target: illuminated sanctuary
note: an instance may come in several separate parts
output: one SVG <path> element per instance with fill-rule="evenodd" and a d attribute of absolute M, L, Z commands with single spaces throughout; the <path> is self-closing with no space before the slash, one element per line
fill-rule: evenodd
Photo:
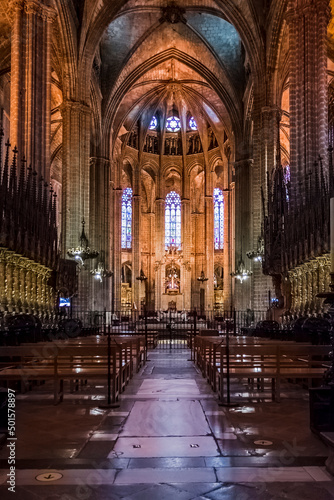
<path fill-rule="evenodd" d="M 0 104 L 2 133 L 1 190 L 1 243 L 0 306 L 2 313 L 33 313 L 44 319 L 55 318 L 60 298 L 67 298 L 73 311 L 106 311 L 128 309 L 167 310 L 171 293 L 178 309 L 266 311 L 282 322 L 299 316 L 323 314 L 322 302 L 316 295 L 329 289 L 329 169 L 333 134 L 332 35 L 331 6 L 329 0 L 261 1 L 244 2 L 242 6 L 213 1 L 202 5 L 195 2 L 151 2 L 148 10 L 138 2 L 3 0 L 1 4 L 1 42 Z M 170 252 L 178 254 L 171 265 Z M 7 223 L 10 215 L 16 226 Z"/>
<path fill-rule="evenodd" d="M 334 447 L 334 169 L 334 0 L 0 0 L 0 498 L 8 499 L 7 478 L 18 486 L 18 499 L 68 500 L 243 499 L 333 499 Z M 9 469 L 7 440 L 16 438 L 7 418 L 15 400 L 17 409 L 16 472 Z"/>

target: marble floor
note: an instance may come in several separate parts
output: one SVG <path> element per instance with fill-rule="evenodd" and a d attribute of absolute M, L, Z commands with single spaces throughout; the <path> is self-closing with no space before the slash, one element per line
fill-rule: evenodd
<path fill-rule="evenodd" d="M 67 394 L 63 403 L 55 407 L 52 403 L 52 387 L 44 384 L 23 395 L 17 395 L 16 493 L 8 492 L 8 449 L 5 442 L 0 449 L 0 499 L 42 500 L 205 500 L 302 499 L 334 500 L 334 480 L 324 467 L 328 449 L 309 429 L 308 393 L 301 387 L 286 383 L 282 389 L 282 403 L 272 403 L 265 395 L 253 394 L 250 388 L 237 381 L 232 384 L 232 395 L 238 406 L 228 408 L 219 406 L 217 398 L 192 362 L 187 350 L 174 351 L 154 350 L 149 353 L 149 361 L 132 380 L 121 397 L 118 408 L 107 410 L 98 406 L 105 401 L 106 393 L 105 381 L 82 388 L 81 393 Z"/>

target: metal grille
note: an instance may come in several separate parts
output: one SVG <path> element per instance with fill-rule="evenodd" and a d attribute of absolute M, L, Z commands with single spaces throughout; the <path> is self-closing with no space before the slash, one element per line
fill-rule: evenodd
<path fill-rule="evenodd" d="M 113 335 L 145 335 L 148 348 L 169 349 L 182 349 L 191 348 L 193 337 L 198 334 L 209 335 L 220 335 L 228 332 L 232 334 L 240 334 L 244 333 L 259 321 L 265 319 L 266 312 L 261 311 L 253 312 L 237 311 L 233 310 L 216 312 L 217 311 L 200 312 L 194 311 L 148 311 L 129 310 L 116 312 L 96 311 L 87 311 L 83 312 L 73 311 L 73 317 L 79 317 L 85 327 L 99 327 L 102 332 L 103 325 L 111 325 Z"/>

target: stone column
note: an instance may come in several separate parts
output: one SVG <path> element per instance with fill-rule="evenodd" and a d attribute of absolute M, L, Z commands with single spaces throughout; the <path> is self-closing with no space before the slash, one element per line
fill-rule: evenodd
<path fill-rule="evenodd" d="M 224 278 L 223 301 L 224 310 L 229 310 L 233 307 L 234 287 L 234 281 L 231 275 L 232 269 L 234 266 L 234 256 L 235 252 L 234 237 L 234 206 L 235 184 L 232 177 L 232 169 L 231 158 L 232 152 L 229 140 L 224 147 L 224 153 L 227 160 L 227 166 L 224 177 L 225 184 L 224 197 L 224 247 L 223 262 Z"/>
<path fill-rule="evenodd" d="M 91 245 L 89 221 L 89 184 L 90 180 L 89 169 L 91 111 L 89 106 L 76 101 L 66 101 L 60 106 L 63 119 L 62 192 L 62 253 L 66 258 L 68 248 L 78 247 L 82 227 L 81 223 L 84 217 L 85 223 L 85 232 Z M 86 268 L 79 273 L 78 298 L 73 305 L 76 309 L 84 311 L 89 308 L 88 303 L 92 293 L 92 277 Z M 90 268 L 90 262 L 86 262 L 88 268 Z M 92 266 L 96 263 L 94 259 Z"/>
<path fill-rule="evenodd" d="M 139 311 L 140 309 L 140 300 L 141 282 L 135 278 L 140 277 L 141 265 L 141 230 L 140 232 L 141 224 L 141 198 L 140 194 L 141 172 L 141 166 L 139 163 L 134 170 L 133 195 L 133 206 L 132 229 L 132 293 L 133 301 Z"/>
<path fill-rule="evenodd" d="M 246 256 L 246 251 L 250 250 L 252 245 L 251 240 L 251 203 L 250 180 L 250 170 L 253 163 L 251 159 L 246 159 L 235 162 L 235 253 L 235 268 L 236 270 L 241 257 L 247 270 L 250 270 L 252 266 L 251 262 Z M 241 283 L 239 280 L 235 279 L 235 300 L 234 307 L 238 310 L 245 310 L 251 307 L 251 277 Z M 262 272 L 259 265 L 259 270 L 254 270 L 256 274 L 254 276 L 255 280 L 260 278 Z"/>
<path fill-rule="evenodd" d="M 232 264 L 231 260 L 234 255 L 233 249 L 232 226 L 232 218 L 233 210 L 232 203 L 233 193 L 232 188 L 229 184 L 229 190 L 224 192 L 224 254 L 223 258 L 224 266 L 224 310 L 230 310 L 233 300 L 232 279 L 231 274 Z"/>
<path fill-rule="evenodd" d="M 105 270 L 112 270 L 110 251 L 111 242 L 110 239 L 111 229 L 110 208 L 110 200 L 111 196 L 110 189 L 110 163 L 109 159 L 102 157 L 95 157 L 90 159 L 90 238 L 92 246 L 100 252 L 99 257 L 93 261 L 94 269 L 100 260 L 103 264 Z M 104 278 L 102 283 L 95 284 L 93 289 L 95 296 L 91 298 L 95 300 L 96 305 L 93 309 L 111 311 L 111 284 L 112 280 L 108 278 Z"/>
<path fill-rule="evenodd" d="M 205 310 L 208 311 L 213 310 L 214 304 L 214 215 L 213 192 L 213 175 L 208 166 L 205 168 L 205 250 L 206 248 L 205 255 L 204 271 L 208 280 L 201 286 L 205 286 Z"/>
<path fill-rule="evenodd" d="M 181 212 L 181 231 L 182 251 L 183 259 L 181 271 L 181 292 L 183 296 L 183 307 L 186 311 L 191 309 L 191 278 L 192 280 L 191 271 L 191 259 L 192 237 L 192 222 L 191 215 L 190 192 L 190 177 L 185 171 L 185 167 L 183 168 L 182 185 Z"/>
<path fill-rule="evenodd" d="M 85 231 L 89 234 L 89 160 L 90 138 L 90 119 L 91 113 L 90 108 L 80 102 L 70 101 L 66 101 L 61 105 L 61 110 L 63 121 L 63 150 L 62 181 L 62 232 L 63 236 L 62 247 L 64 257 L 68 249 L 78 245 L 82 227 L 81 224 L 83 217 L 85 218 Z"/>
<path fill-rule="evenodd" d="M 162 310 L 162 295 L 164 292 L 164 267 L 162 260 L 165 254 L 165 201 L 163 197 L 164 196 L 161 173 L 163 165 L 163 158 L 160 154 L 159 169 L 156 180 L 156 189 L 155 212 L 155 252 L 156 258 L 155 271 L 155 306 L 156 310 Z"/>
<path fill-rule="evenodd" d="M 122 278 L 121 274 L 122 264 L 121 232 L 121 220 L 122 198 L 122 189 L 119 187 L 113 190 L 114 200 L 114 225 L 113 238 L 114 266 L 113 265 L 114 273 L 114 311 L 120 311 L 121 307 L 121 288 Z"/>
<path fill-rule="evenodd" d="M 192 302 L 191 305 L 191 309 L 196 308 L 199 312 L 200 304 L 200 283 L 196 280 L 200 275 L 202 267 L 202 261 L 203 245 L 204 245 L 202 233 L 202 223 L 201 225 L 202 214 L 195 212 L 192 215 L 192 227 L 194 234 L 193 248 L 192 269 L 192 285 L 191 298 Z"/>
<path fill-rule="evenodd" d="M 276 165 L 278 156 L 277 152 L 279 133 L 280 109 L 273 105 L 268 105 L 265 97 L 265 88 L 262 82 L 258 82 L 259 90 L 254 96 L 254 110 L 253 115 L 254 127 L 253 150 L 253 160 L 249 165 L 249 172 L 247 178 L 250 188 L 249 200 L 250 200 L 251 213 L 248 246 L 244 248 L 244 254 L 249 250 L 256 249 L 258 238 L 260 235 L 264 217 L 262 205 L 261 186 L 263 189 L 266 200 L 267 198 L 267 176 Z M 263 274 L 260 262 L 251 262 L 245 255 L 244 260 L 248 268 L 253 265 L 253 274 L 251 280 L 251 287 L 250 292 L 251 304 L 247 306 L 257 310 L 267 310 L 267 303 L 268 291 L 271 290 L 273 297 L 275 293 L 272 282 L 272 278 Z"/>
<path fill-rule="evenodd" d="M 161 198 L 157 198 L 155 204 L 155 211 L 156 215 L 155 219 L 156 255 L 156 261 L 155 296 L 155 300 L 156 310 L 161 310 L 162 306 L 162 295 L 164 292 L 164 266 L 161 262 L 164 256 L 165 250 L 164 229 L 165 227 L 164 220 L 165 200 Z"/>
<path fill-rule="evenodd" d="M 154 267 L 155 261 L 154 257 L 155 253 L 155 243 L 154 239 L 155 229 L 155 212 L 149 212 L 147 213 L 149 233 L 148 254 L 147 278 L 146 287 L 146 302 L 147 310 L 155 310 L 155 298 L 154 294 L 155 288 L 155 284 L 154 280 L 155 278 Z"/>
<path fill-rule="evenodd" d="M 297 191 L 297 200 L 299 195 L 304 196 L 305 185 L 303 181 L 309 172 L 314 169 L 314 163 L 320 154 L 327 167 L 328 118 L 327 75 L 327 27 L 330 17 L 330 0 L 290 0 L 286 17 L 289 29 L 290 61 L 289 67 L 290 101 L 290 159 L 292 192 Z"/>
<path fill-rule="evenodd" d="M 51 132 L 51 35 L 52 23 L 56 15 L 56 11 L 45 2 L 38 0 L 12 0 L 11 5 L 15 15 L 12 27 L 11 60 L 11 81 L 10 134 L 12 146 L 17 146 L 21 157 L 25 155 L 28 163 L 49 181 L 50 148 Z"/>

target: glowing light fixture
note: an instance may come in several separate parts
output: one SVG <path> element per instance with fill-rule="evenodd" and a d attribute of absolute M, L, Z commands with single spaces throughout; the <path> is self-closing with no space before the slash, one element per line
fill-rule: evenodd
<path fill-rule="evenodd" d="M 80 243 L 78 247 L 69 249 L 67 252 L 68 256 L 75 259 L 79 264 L 83 265 L 85 260 L 96 258 L 99 254 L 99 252 L 90 248 L 89 245 L 88 239 L 85 233 L 84 227 L 85 223 L 84 218 L 82 221 L 82 230 L 80 238 Z"/>
<path fill-rule="evenodd" d="M 256 250 L 249 251 L 246 253 L 247 257 L 256 262 L 262 262 L 262 261 L 264 254 L 264 240 L 262 235 L 261 234 L 258 238 L 257 246 Z"/>
<path fill-rule="evenodd" d="M 108 278 L 112 276 L 114 272 L 107 270 L 104 269 L 104 264 L 101 262 L 99 262 L 97 268 L 89 272 L 94 276 L 94 278 L 100 282 L 104 281 L 103 280 L 103 278 Z"/>
<path fill-rule="evenodd" d="M 140 277 L 139 275 L 136 279 L 142 282 L 147 280 L 148 279 L 146 275 L 144 273 L 142 269 L 140 272 Z"/>
<path fill-rule="evenodd" d="M 243 281 L 247 280 L 253 273 L 245 268 L 245 265 L 241 256 L 236 270 L 234 271 L 236 272 L 231 273 L 231 276 L 234 277 L 240 281 L 240 283 L 243 283 Z"/>

